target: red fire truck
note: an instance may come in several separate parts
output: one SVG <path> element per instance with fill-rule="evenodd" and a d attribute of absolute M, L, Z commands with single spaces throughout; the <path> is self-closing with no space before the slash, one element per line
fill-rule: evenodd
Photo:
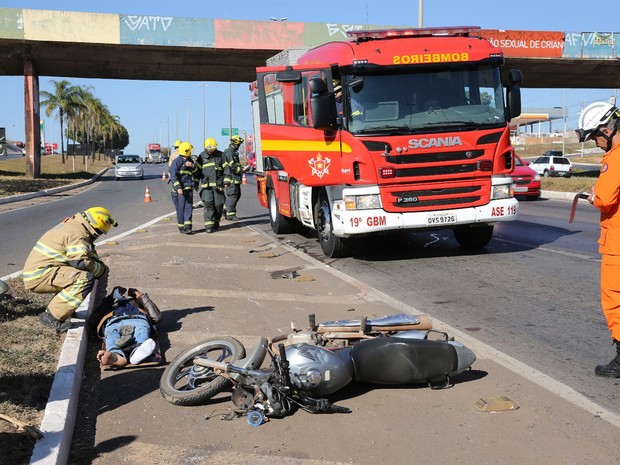
<path fill-rule="evenodd" d="M 269 210 L 272 229 L 277 234 L 292 232 L 296 222 L 317 230 L 323 252 L 328 258 L 346 255 L 350 238 L 393 230 L 450 228 L 462 248 L 481 248 L 490 241 L 496 222 L 516 220 L 519 202 L 513 196 L 512 172 L 515 152 L 510 144 L 508 121 L 521 113 L 520 83 L 523 77 L 519 70 L 506 71 L 506 105 L 501 71 L 503 52 L 481 37 L 477 27 L 459 27 L 361 31 L 351 31 L 351 41 L 328 43 L 306 51 L 291 65 L 287 63 L 257 69 L 257 80 L 251 84 L 259 202 Z"/>

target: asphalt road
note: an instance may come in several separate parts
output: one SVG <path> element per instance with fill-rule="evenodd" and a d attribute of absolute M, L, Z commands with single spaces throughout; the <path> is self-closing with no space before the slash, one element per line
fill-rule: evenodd
<path fill-rule="evenodd" d="M 611 360 L 612 349 L 599 301 L 599 274 L 600 258 L 597 251 L 598 215 L 586 202 L 580 203 L 575 222 L 569 226 L 567 221 L 570 205 L 568 201 L 542 200 L 534 202 L 521 202 L 519 221 L 497 226 L 494 238 L 484 252 L 477 254 L 462 253 L 449 231 L 401 234 L 360 242 L 353 257 L 335 260 L 323 257 L 314 233 L 277 236 L 281 240 L 409 305 L 471 335 L 587 395 L 597 402 L 618 412 L 620 405 L 613 381 L 593 376 L 594 365 Z M 121 233 L 174 210 L 169 198 L 169 186 L 161 180 L 163 165 L 149 165 L 145 181 L 115 181 L 111 174 L 77 196 L 60 195 L 52 201 L 1 213 L 2 233 L 0 277 L 20 270 L 31 247 L 41 234 L 65 216 L 94 205 L 109 207 L 121 225 L 113 233 Z M 267 212 L 257 204 L 252 176 L 248 176 L 239 210 L 241 215 L 262 230 L 270 231 Z M 194 217 L 195 229 L 200 228 L 202 210 L 196 210 Z M 153 202 L 144 202 L 145 189 L 148 184 Z"/>
<path fill-rule="evenodd" d="M 401 234 L 361 242 L 353 257 L 334 260 L 324 258 L 314 234 L 281 236 L 283 240 L 331 266 L 367 283 L 387 294 L 453 326 L 572 387 L 615 411 L 620 409 L 615 382 L 593 376 L 594 365 L 608 362 L 614 355 L 605 320 L 600 309 L 599 276 L 600 259 L 596 242 L 599 230 L 597 211 L 585 202 L 579 204 L 574 224 L 568 224 L 570 202 L 555 200 L 520 202 L 520 216 L 518 221 L 497 226 L 494 238 L 484 252 L 477 254 L 463 253 L 449 231 Z M 261 228 L 270 230 L 268 223 Z"/>
<path fill-rule="evenodd" d="M 113 228 L 110 234 L 119 234 L 132 229 L 144 223 L 174 210 L 170 196 L 170 185 L 162 180 L 162 173 L 167 170 L 167 165 L 145 165 L 145 180 L 126 180 L 114 181 L 114 170 L 109 170 L 96 183 L 81 190 L 78 196 L 68 191 L 51 196 L 38 198 L 13 204 L 0 205 L 1 232 L 0 276 L 4 276 L 21 270 L 31 248 L 41 235 L 66 217 L 90 207 L 100 205 L 109 209 L 119 224 L 118 228 Z M 147 185 L 153 202 L 144 202 Z"/>

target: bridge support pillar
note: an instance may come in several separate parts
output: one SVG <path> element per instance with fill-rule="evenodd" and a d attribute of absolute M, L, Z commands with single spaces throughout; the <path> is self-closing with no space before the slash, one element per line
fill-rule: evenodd
<path fill-rule="evenodd" d="M 41 143 L 40 124 L 39 91 L 39 78 L 34 65 L 32 61 L 25 59 L 24 64 L 25 129 L 26 145 L 25 143 L 26 155 L 26 176 L 30 177 L 34 179 L 40 177 L 41 171 L 40 147 Z"/>

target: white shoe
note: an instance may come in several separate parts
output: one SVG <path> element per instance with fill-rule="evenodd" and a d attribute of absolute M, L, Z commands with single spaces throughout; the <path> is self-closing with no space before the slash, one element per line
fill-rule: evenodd
<path fill-rule="evenodd" d="M 155 349 L 156 345 L 154 339 L 148 338 L 150 339 L 145 340 L 142 344 L 133 351 L 129 359 L 130 363 L 135 365 L 140 363 L 152 354 Z"/>

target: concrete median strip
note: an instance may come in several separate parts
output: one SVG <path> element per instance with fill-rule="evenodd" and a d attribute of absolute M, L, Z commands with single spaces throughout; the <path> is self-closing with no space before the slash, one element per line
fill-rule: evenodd
<path fill-rule="evenodd" d="M 30 463 L 34 465 L 58 465 L 65 464 L 68 459 L 77 411 L 87 343 L 87 335 L 85 331 L 85 322 L 94 304 L 94 291 L 87 298 L 78 309 L 72 323 L 74 327 L 67 332 L 59 360 L 40 429 L 44 436 L 35 444 Z"/>

